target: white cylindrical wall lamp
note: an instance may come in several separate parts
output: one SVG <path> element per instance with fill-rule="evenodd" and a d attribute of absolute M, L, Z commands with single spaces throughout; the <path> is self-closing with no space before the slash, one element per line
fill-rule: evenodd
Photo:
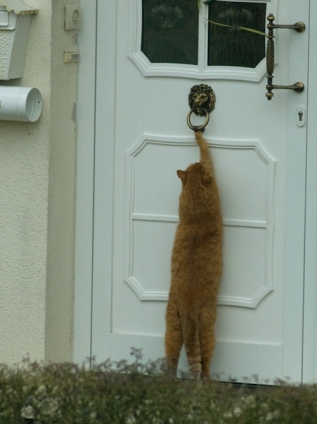
<path fill-rule="evenodd" d="M 39 118 L 41 114 L 43 105 L 43 100 L 40 92 L 37 88 L 5 86 L 0 86 L 0 120 L 4 120 L 28 122 L 36 122 Z"/>

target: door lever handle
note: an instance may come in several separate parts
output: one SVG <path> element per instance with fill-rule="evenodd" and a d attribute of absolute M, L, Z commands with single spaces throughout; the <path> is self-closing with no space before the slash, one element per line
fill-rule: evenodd
<path fill-rule="evenodd" d="M 305 31 L 306 27 L 305 23 L 301 21 L 297 22 L 292 25 L 286 25 L 274 24 L 275 17 L 272 13 L 266 18 L 269 22 L 267 26 L 268 30 L 267 39 L 268 37 L 267 48 L 266 60 L 267 68 L 267 86 L 266 84 L 267 91 L 266 96 L 270 101 L 274 95 L 272 92 L 273 89 L 290 89 L 300 94 L 304 89 L 304 84 L 301 82 L 297 82 L 292 85 L 273 85 L 274 71 L 274 29 L 291 29 L 301 33 Z"/>

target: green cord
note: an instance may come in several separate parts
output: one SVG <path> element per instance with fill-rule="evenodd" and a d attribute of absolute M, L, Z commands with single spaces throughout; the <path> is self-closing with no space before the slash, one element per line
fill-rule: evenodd
<path fill-rule="evenodd" d="M 264 36 L 267 34 L 261 31 L 250 28 L 235 26 L 224 24 L 218 22 L 212 21 L 202 15 L 200 11 L 200 0 L 198 0 L 198 7 L 199 13 L 203 18 L 209 22 L 214 25 L 230 28 L 233 28 L 250 32 L 256 34 Z"/>

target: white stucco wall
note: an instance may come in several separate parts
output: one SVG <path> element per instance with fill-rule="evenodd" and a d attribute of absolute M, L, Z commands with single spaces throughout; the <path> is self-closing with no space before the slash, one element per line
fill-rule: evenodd
<path fill-rule="evenodd" d="M 40 13 L 32 18 L 24 78 L 0 84 L 37 87 L 41 91 L 44 101 L 43 113 L 39 121 L 32 124 L 0 121 L 0 362 L 14 363 L 27 356 L 33 359 L 61 361 L 71 359 L 73 280 L 73 260 L 76 136 L 75 110 L 77 83 L 77 65 L 63 63 L 63 51 L 76 50 L 76 33 L 64 31 L 64 5 L 73 2 L 60 0 L 28 0 L 27 4 L 39 8 Z"/>

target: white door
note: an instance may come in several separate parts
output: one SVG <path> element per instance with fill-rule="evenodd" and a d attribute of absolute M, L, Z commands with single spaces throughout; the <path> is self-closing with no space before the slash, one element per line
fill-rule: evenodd
<path fill-rule="evenodd" d="M 288 90 L 274 90 L 274 98 L 269 102 L 266 97 L 265 36 L 236 27 L 255 29 L 260 32 L 266 31 L 266 16 L 273 12 L 277 23 L 288 24 L 308 20 L 309 0 L 298 0 L 246 1 L 213 1 L 210 6 L 201 4 L 198 12 L 197 0 L 118 0 L 114 2 L 99 2 L 98 16 L 96 154 L 93 309 L 92 314 L 92 353 L 99 359 L 128 359 L 131 347 L 142 348 L 145 360 L 164 357 L 163 339 L 165 328 L 164 318 L 170 280 L 170 254 L 177 221 L 178 197 L 182 186 L 176 175 L 176 169 L 184 169 L 199 158 L 192 131 L 186 125 L 188 92 L 193 85 L 204 83 L 211 85 L 217 96 L 216 109 L 204 134 L 210 145 L 217 172 L 224 222 L 224 272 L 220 291 L 216 331 L 217 345 L 212 365 L 212 373 L 239 380 L 256 374 L 262 382 L 279 377 L 301 380 L 302 342 L 306 136 L 305 119 L 308 87 L 301 94 Z M 301 34 L 287 29 L 276 29 L 275 34 L 276 54 L 274 84 L 292 84 L 300 80 L 307 86 L 308 30 Z M 187 369 L 184 354 L 179 367 Z M 298 119 L 298 111 L 303 112 L 302 121 Z"/>

